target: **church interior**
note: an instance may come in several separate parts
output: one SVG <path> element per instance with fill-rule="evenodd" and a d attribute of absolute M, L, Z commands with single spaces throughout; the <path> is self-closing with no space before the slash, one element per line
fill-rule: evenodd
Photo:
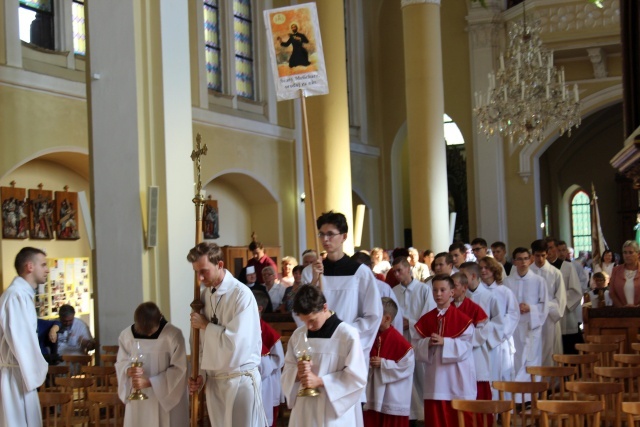
<path fill-rule="evenodd" d="M 86 0 L 0 0 L 0 185 L 4 188 L 76 193 L 76 238 L 3 236 L 0 245 L 2 290 L 12 282 L 14 256 L 23 245 L 43 248 L 49 258 L 76 265 L 85 260 L 86 313 L 100 344 L 116 344 L 119 332 L 131 322 L 134 308 L 143 301 L 155 301 L 172 323 L 188 334 L 194 275 L 186 256 L 196 236 L 194 199 L 199 179 L 205 199 L 217 202 L 217 245 L 246 248 L 253 234 L 280 259 L 287 254 L 299 259 L 302 251 L 317 244 L 303 142 L 304 120 L 308 125 L 316 214 L 330 210 L 346 214 L 351 232 L 358 221 L 362 231 L 359 241 L 347 240 L 346 251 L 413 246 L 422 250 L 446 251 L 453 238 L 467 242 L 476 237 L 507 243 L 508 250 L 551 234 L 572 243 L 577 236 L 572 206 L 597 192 L 602 231 L 610 247 L 619 252 L 623 242 L 634 237 L 639 197 L 633 179 L 640 111 L 637 28 L 629 35 L 621 23 L 638 10 L 634 0 L 601 0 L 601 7 L 588 0 L 426 0 L 323 0 L 316 3 L 330 93 L 307 97 L 304 113 L 300 99 L 277 101 L 263 11 L 300 3 L 287 0 L 120 0 L 113 2 Z M 487 137 L 478 127 L 477 99 L 491 84 L 486 75 L 500 68 L 500 55 L 508 48 L 510 24 L 525 19 L 539 27 L 543 46 L 553 53 L 553 66 L 561 70 L 571 93 L 579 92 L 581 124 L 567 133 L 551 122 L 540 139 L 520 144 L 496 133 Z M 197 171 L 191 156 L 198 134 L 207 148 Z M 635 69 L 625 62 L 625 51 L 633 49 Z M 355 216 L 358 205 L 364 205 L 364 215 Z"/>

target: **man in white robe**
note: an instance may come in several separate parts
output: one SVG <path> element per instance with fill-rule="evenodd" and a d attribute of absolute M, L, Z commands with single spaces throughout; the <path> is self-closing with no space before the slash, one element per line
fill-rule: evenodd
<path fill-rule="evenodd" d="M 555 263 L 551 262 L 552 265 L 556 266 L 560 265 L 560 271 L 562 274 L 566 290 L 566 311 L 560 322 L 562 335 L 563 351 L 566 354 L 579 354 L 575 348 L 575 344 L 584 342 L 580 329 L 580 325 L 582 322 L 582 309 L 583 287 L 587 283 L 581 283 L 577 270 L 570 260 L 561 255 L 561 253 L 568 256 L 568 251 L 566 242 L 559 240 L 556 241 L 555 254 L 558 259 Z M 580 270 L 584 273 L 584 269 Z"/>
<path fill-rule="evenodd" d="M 41 427 L 42 421 L 37 389 L 45 381 L 48 369 L 48 365 L 41 353 L 37 335 L 37 318 L 33 300 L 35 287 L 46 282 L 49 271 L 45 253 L 37 248 L 25 247 L 17 255 L 14 263 L 18 275 L 0 297 L 0 427 Z"/>
<path fill-rule="evenodd" d="M 560 321 L 565 314 L 566 304 L 566 290 L 562 276 L 559 270 L 552 266 L 547 260 L 548 248 L 547 243 L 543 240 L 537 240 L 531 243 L 534 262 L 530 265 L 530 270 L 544 279 L 547 285 L 548 295 L 548 302 L 549 312 L 541 333 L 542 345 L 542 366 L 554 366 L 553 354 L 562 354 L 562 342 Z"/>
<path fill-rule="evenodd" d="M 204 242 L 191 249 L 187 258 L 191 263 L 205 289 L 201 295 L 205 306 L 204 313 L 191 313 L 191 327 L 200 329 L 200 374 L 196 381 L 189 377 L 189 388 L 191 393 L 199 392 L 206 380 L 206 401 L 212 427 L 236 426 L 263 427 L 268 425 L 261 397 L 261 383 L 258 369 L 261 359 L 261 350 L 262 344 L 259 314 L 256 302 L 250 289 L 234 278 L 224 267 L 221 250 L 216 244 Z"/>
<path fill-rule="evenodd" d="M 513 259 L 516 269 L 506 280 L 505 285 L 515 294 L 520 307 L 520 320 L 514 336 L 514 343 L 516 350 L 514 357 L 514 362 L 516 373 L 515 381 L 530 381 L 530 375 L 526 371 L 526 366 L 540 366 L 542 360 L 541 331 L 548 313 L 547 301 L 548 297 L 547 286 L 543 278 L 530 271 L 529 266 L 531 256 L 528 249 L 520 247 L 515 249 L 513 253 Z"/>
<path fill-rule="evenodd" d="M 342 214 L 331 211 L 322 214 L 317 220 L 318 233 L 323 249 L 327 252 L 327 256 L 324 260 L 320 258 L 314 263 L 304 269 L 302 275 L 302 283 L 312 283 L 317 284 L 320 276 L 322 281 L 322 288 L 328 307 L 336 313 L 341 320 L 356 328 L 359 334 L 364 357 L 368 360 L 370 350 L 382 317 L 382 308 L 380 302 L 380 297 L 373 273 L 371 269 L 352 260 L 343 250 L 343 245 L 348 236 L 348 228 L 346 217 Z M 301 327 L 302 323 L 294 312 L 293 318 L 297 325 Z"/>
<path fill-rule="evenodd" d="M 296 295 L 293 308 L 305 325 L 295 330 L 288 343 L 282 379 L 282 389 L 291 412 L 289 426 L 312 427 L 318 426 L 355 427 L 363 426 L 362 410 L 360 399 L 367 381 L 368 366 L 363 355 L 357 330 L 339 319 L 337 314 L 328 310 L 326 300 L 318 288 L 310 286 L 302 286 Z M 315 388 L 319 394 L 314 397 L 297 397 L 301 388 Z M 303 354 L 310 356 L 311 360 L 299 360 Z"/>
<path fill-rule="evenodd" d="M 419 336 L 412 336 L 415 324 L 422 316 L 437 307 L 433 297 L 431 285 L 423 283 L 412 277 L 412 271 L 408 260 L 403 257 L 394 259 L 392 269 L 388 274 L 395 274 L 399 282 L 392 290 L 397 298 L 399 306 L 404 316 L 402 329 L 398 330 L 410 344 L 414 338 L 418 340 Z M 423 393 L 425 367 L 424 363 L 416 361 L 413 376 L 410 417 L 411 421 L 424 419 L 424 400 Z M 445 257 L 436 257 L 436 262 Z"/>
<path fill-rule="evenodd" d="M 118 379 L 118 394 L 125 407 L 125 427 L 149 426 L 168 427 L 189 424 L 189 401 L 187 391 L 187 360 L 184 337 L 179 329 L 166 321 L 155 304 L 151 302 L 140 304 L 134 316 L 136 323 L 123 330 L 119 337 L 119 350 L 115 366 Z M 143 355 L 143 365 L 136 376 L 130 376 L 132 360 L 140 354 Z M 128 397 L 133 389 L 141 389 L 148 399 L 141 401 L 129 401 Z"/>

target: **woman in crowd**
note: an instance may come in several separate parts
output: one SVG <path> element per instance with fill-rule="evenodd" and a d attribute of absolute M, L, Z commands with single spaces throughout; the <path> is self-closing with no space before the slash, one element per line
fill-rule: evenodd
<path fill-rule="evenodd" d="M 623 264 L 613 268 L 609 286 L 609 292 L 614 307 L 636 306 L 640 305 L 640 275 L 638 272 L 640 265 L 639 259 L 640 249 L 637 242 L 633 240 L 629 240 L 624 243 L 622 248 Z"/>
<path fill-rule="evenodd" d="M 291 256 L 284 256 L 281 262 L 281 272 L 279 275 L 279 280 L 282 285 L 287 288 L 293 285 L 294 281 L 292 272 L 294 267 L 298 265 L 297 260 Z"/>
<path fill-rule="evenodd" d="M 593 264 L 593 273 L 601 272 L 605 272 L 610 277 L 613 269 L 616 264 L 615 263 L 613 252 L 607 248 L 604 252 L 598 261 Z"/>

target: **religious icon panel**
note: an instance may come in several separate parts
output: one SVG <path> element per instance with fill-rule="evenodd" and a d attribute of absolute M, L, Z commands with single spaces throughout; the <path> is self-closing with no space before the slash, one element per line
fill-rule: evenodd
<path fill-rule="evenodd" d="M 22 188 L 15 188 L 13 182 L 11 187 L 0 187 L 0 193 L 2 212 L 2 236 L 6 239 L 26 239 L 28 236 L 29 222 L 29 206 L 25 198 L 26 194 L 26 189 Z"/>

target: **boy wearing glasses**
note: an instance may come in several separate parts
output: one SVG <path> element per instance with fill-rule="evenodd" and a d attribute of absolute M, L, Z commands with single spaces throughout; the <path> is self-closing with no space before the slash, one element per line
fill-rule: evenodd
<path fill-rule="evenodd" d="M 343 245 L 348 235 L 348 228 L 346 217 L 341 213 L 330 211 L 319 216 L 317 222 L 318 236 L 324 250 L 328 253 L 325 260 L 320 259 L 305 268 L 302 275 L 302 283 L 309 283 L 318 284 L 318 280 L 322 275 L 323 292 L 327 302 L 327 306 L 337 314 L 340 319 L 352 326 L 358 331 L 363 352 L 367 360 L 382 317 L 382 307 L 380 303 L 380 297 L 373 273 L 367 266 L 359 264 L 343 252 Z M 293 316 L 299 327 L 303 324 L 296 315 Z"/>

